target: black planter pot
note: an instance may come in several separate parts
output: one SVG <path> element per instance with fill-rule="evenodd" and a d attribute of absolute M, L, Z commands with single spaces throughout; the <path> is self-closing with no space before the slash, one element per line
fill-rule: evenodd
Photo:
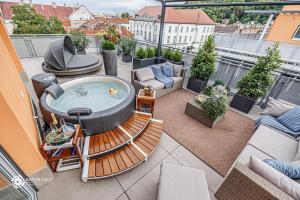
<path fill-rule="evenodd" d="M 86 51 L 84 50 L 77 50 L 77 54 L 80 54 L 85 55 L 86 53 Z"/>
<path fill-rule="evenodd" d="M 117 75 L 117 51 L 115 50 L 103 50 L 102 53 L 104 64 L 106 75 L 118 76 Z"/>
<path fill-rule="evenodd" d="M 184 61 L 180 61 L 178 62 L 170 60 L 166 60 L 169 62 L 176 65 L 184 65 Z"/>
<path fill-rule="evenodd" d="M 164 63 L 168 61 L 164 58 L 156 58 L 155 61 L 156 64 Z"/>
<path fill-rule="evenodd" d="M 128 62 L 132 62 L 132 58 L 133 58 L 131 54 L 122 54 L 122 60 L 123 62 L 127 62 L 128 64 Z"/>
<path fill-rule="evenodd" d="M 204 81 L 199 79 L 191 78 L 190 78 L 188 82 L 187 88 L 190 90 L 191 90 L 198 93 L 205 89 L 206 85 L 207 87 L 207 82 L 209 81 Z"/>
<path fill-rule="evenodd" d="M 230 106 L 236 109 L 245 113 L 249 113 L 253 107 L 256 101 L 256 99 L 254 99 L 244 96 L 240 94 L 235 94 L 230 104 Z"/>
<path fill-rule="evenodd" d="M 134 57 L 133 60 L 133 69 L 137 69 L 149 66 L 150 65 L 156 64 L 156 59 L 154 56 L 153 58 L 149 58 L 139 59 Z"/>

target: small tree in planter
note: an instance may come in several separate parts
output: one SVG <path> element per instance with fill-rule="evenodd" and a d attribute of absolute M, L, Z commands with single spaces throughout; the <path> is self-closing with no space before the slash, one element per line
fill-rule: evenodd
<path fill-rule="evenodd" d="M 133 59 L 133 69 L 143 68 L 144 67 L 155 64 L 156 62 L 155 54 L 155 50 L 152 48 L 143 49 L 142 47 L 139 47 L 137 51 L 136 52 L 135 57 Z"/>
<path fill-rule="evenodd" d="M 193 58 L 191 70 L 191 76 L 188 82 L 187 88 L 198 93 L 202 91 L 206 86 L 209 79 L 213 74 L 215 71 L 216 54 L 215 51 L 214 37 L 213 36 L 209 36 L 202 48 L 200 48 L 196 56 Z"/>
<path fill-rule="evenodd" d="M 89 45 L 87 44 L 91 41 L 86 37 L 85 33 L 78 31 L 71 31 L 70 34 L 71 39 L 76 49 L 78 54 L 86 54 L 85 48 Z"/>
<path fill-rule="evenodd" d="M 237 83 L 237 87 L 239 88 L 239 92 L 235 95 L 230 105 L 230 106 L 239 110 L 246 113 L 249 113 L 258 98 L 266 95 L 268 91 L 274 80 L 272 76 L 272 71 L 277 69 L 281 66 L 282 62 L 279 49 L 278 47 L 278 43 L 276 43 L 271 47 L 266 50 L 266 56 L 259 57 L 255 66 Z"/>
<path fill-rule="evenodd" d="M 131 38 L 124 37 L 120 39 L 119 44 L 122 50 L 122 61 L 125 62 L 132 62 L 132 56 L 133 50 L 134 50 L 136 45 L 136 41 L 132 38 Z"/>

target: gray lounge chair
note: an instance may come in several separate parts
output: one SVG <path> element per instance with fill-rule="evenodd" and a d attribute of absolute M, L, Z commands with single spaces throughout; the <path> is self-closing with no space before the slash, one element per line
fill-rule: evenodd
<path fill-rule="evenodd" d="M 44 62 L 42 65 L 43 70 L 46 72 L 52 73 L 56 75 L 65 75 L 63 76 L 72 75 L 76 75 L 90 73 L 101 69 L 102 63 L 97 56 L 87 55 L 80 55 L 76 54 L 74 46 L 72 41 L 69 36 L 65 36 L 57 40 L 55 40 L 50 43 L 49 47 L 44 55 Z"/>

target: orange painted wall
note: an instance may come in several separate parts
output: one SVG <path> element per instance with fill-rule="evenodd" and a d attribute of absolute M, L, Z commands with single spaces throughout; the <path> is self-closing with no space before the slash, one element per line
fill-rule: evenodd
<path fill-rule="evenodd" d="M 46 163 L 39 152 L 38 145 L 37 130 L 34 123 L 30 99 L 29 95 L 19 75 L 23 70 L 22 66 L 19 60 L 15 50 L 10 40 L 2 20 L 0 18 L 0 57 L 1 55 L 0 64 L 0 125 L 1 129 L 0 138 L 0 143 L 26 174 L 30 176 L 35 172 L 45 167 Z"/>
<path fill-rule="evenodd" d="M 272 27 L 268 35 L 267 40 L 283 42 L 296 44 L 300 44 L 300 40 L 296 40 L 292 39 L 293 36 L 297 28 L 300 24 L 300 14 L 279 14 L 276 18 Z M 282 9 L 284 10 L 300 10 L 300 5 L 294 5 L 292 6 L 286 6 Z"/>

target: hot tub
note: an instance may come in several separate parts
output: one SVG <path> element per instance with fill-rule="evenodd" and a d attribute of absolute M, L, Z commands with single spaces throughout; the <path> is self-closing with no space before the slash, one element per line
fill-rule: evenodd
<path fill-rule="evenodd" d="M 127 120 L 133 113 L 135 109 L 135 91 L 133 86 L 128 82 L 120 78 L 109 76 L 92 76 L 88 77 L 80 78 L 68 81 L 60 85 L 65 91 L 59 98 L 55 99 L 51 95 L 44 92 L 40 99 L 40 108 L 45 121 L 47 122 L 51 122 L 50 112 L 54 112 L 57 118 L 64 118 L 67 122 L 76 123 L 78 122 L 77 117 L 68 115 L 68 110 L 79 107 L 90 108 L 93 112 L 88 115 L 84 115 L 80 117 L 84 128 L 86 129 L 86 134 L 91 135 L 98 134 L 116 127 Z"/>

